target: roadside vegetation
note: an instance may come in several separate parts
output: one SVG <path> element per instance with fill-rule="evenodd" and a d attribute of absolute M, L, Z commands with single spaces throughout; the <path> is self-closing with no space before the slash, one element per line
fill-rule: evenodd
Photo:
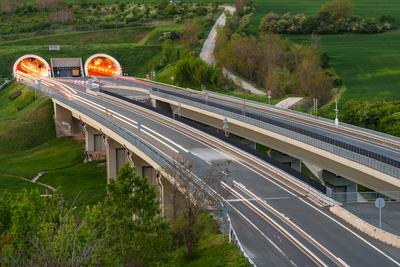
<path fill-rule="evenodd" d="M 235 245 L 228 243 L 228 238 L 222 235 L 218 224 L 209 213 L 200 208 L 192 226 L 193 236 L 192 248 L 189 258 L 186 242 L 187 224 L 184 215 L 180 215 L 169 222 L 160 217 L 156 190 L 144 179 L 138 177 L 128 168 L 121 172 L 117 182 L 106 186 L 106 171 L 104 159 L 84 164 L 83 142 L 79 139 L 69 137 L 55 138 L 52 104 L 49 99 L 32 91 L 20 84 L 12 83 L 0 91 L 0 149 L 0 266 L 19 265 L 45 265 L 50 263 L 65 266 L 79 264 L 110 266 L 119 266 L 133 264 L 143 266 L 187 266 L 248 266 L 246 259 L 239 253 Z M 34 97 L 22 107 L 19 103 L 30 94 Z M 131 209 L 137 212 L 136 220 L 132 221 Z M 134 189 L 142 193 L 133 195 L 127 193 Z M 43 174 L 37 181 L 33 180 L 39 173 Z"/>

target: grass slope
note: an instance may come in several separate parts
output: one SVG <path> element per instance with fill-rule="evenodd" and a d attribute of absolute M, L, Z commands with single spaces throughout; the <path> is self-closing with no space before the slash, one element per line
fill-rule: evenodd
<path fill-rule="evenodd" d="M 398 84 L 400 84 L 400 30 L 386 33 L 374 35 L 355 34 L 327 35 L 321 35 L 321 50 L 327 52 L 331 58 L 331 62 L 336 71 L 344 81 L 347 88 L 342 97 L 340 105 L 351 99 L 375 100 L 390 99 L 398 99 Z M 251 19 L 248 30 L 252 33 L 257 33 L 259 24 L 262 17 L 267 13 L 272 11 L 281 14 L 289 12 L 293 14 L 300 13 L 304 13 L 307 15 L 315 15 L 326 0 L 305 0 L 301 1 L 293 0 L 255 0 L 256 10 Z M 352 0 L 353 6 L 353 13 L 362 17 L 373 17 L 378 18 L 382 15 L 392 15 L 396 20 L 396 25 L 400 26 L 400 1 L 394 0 L 385 0 L 379 1 L 379 5 L 375 0 Z M 289 38 L 293 41 L 309 45 L 310 35 L 290 35 Z"/>
<path fill-rule="evenodd" d="M 55 133 L 52 114 L 53 114 L 53 109 L 51 101 L 37 94 L 37 100 L 33 102 L 25 102 L 28 95 L 32 96 L 33 92 L 20 84 L 12 83 L 0 91 L 0 155 L 8 154 L 13 152 L 20 151 L 34 147 L 55 137 Z M 17 90 L 22 90 L 22 95 L 13 101 L 8 99 L 9 94 Z M 22 108 L 19 110 L 16 108 Z"/>
<path fill-rule="evenodd" d="M 25 96 L 34 93 L 21 84 L 12 83 L 0 92 L 0 194 L 5 190 L 15 193 L 23 189 L 40 188 L 40 192 L 44 192 L 42 187 L 17 178 L 5 176 L 6 174 L 24 177 L 31 180 L 39 172 L 47 172 L 39 181 L 50 185 L 56 188 L 61 186 L 65 197 L 69 201 L 73 201 L 78 194 L 78 204 L 95 202 L 104 196 L 106 180 L 106 167 L 98 166 L 98 162 L 83 164 L 83 148 L 81 143 L 71 138 L 55 138 L 52 102 L 39 94 L 36 101 L 30 102 L 17 112 L 16 107 L 24 102 Z M 8 95 L 17 90 L 22 90 L 23 94 L 13 101 L 8 99 Z"/>
<path fill-rule="evenodd" d="M 263 16 L 269 12 L 274 12 L 279 14 L 290 13 L 294 14 L 303 13 L 310 16 L 317 15 L 320 8 L 327 0 L 270 0 L 267 1 L 263 0 L 254 0 L 256 9 L 251 19 L 249 27 L 249 31 L 254 33 L 258 31 L 259 24 Z M 376 0 L 352 0 L 354 14 L 363 17 L 373 17 L 378 18 L 382 15 L 392 15 L 396 20 L 396 25 L 400 25 L 400 2 L 397 0 L 381 0 L 378 5 Z"/>
<path fill-rule="evenodd" d="M 327 52 L 331 58 L 331 63 L 341 78 L 343 79 L 347 89 L 344 93 L 340 102 L 342 104 L 351 99 L 366 100 L 390 100 L 399 99 L 400 69 L 400 30 L 395 31 L 382 34 L 372 35 L 358 35 L 354 34 L 321 36 L 320 44 L 322 50 Z M 302 43 L 309 43 L 310 36 L 290 36 L 292 40 Z"/>
<path fill-rule="evenodd" d="M 28 38 L 16 39 L 18 40 L 4 41 L 0 42 L 0 46 L 21 45 L 26 46 L 55 44 L 60 45 L 78 45 L 97 44 L 120 43 L 134 43 L 138 42 L 148 34 L 155 27 L 148 26 L 143 27 L 133 27 L 113 29 L 92 31 L 62 33 Z"/>
<path fill-rule="evenodd" d="M 41 192 L 45 192 L 45 188 L 43 186 L 26 181 L 23 180 L 16 177 L 12 177 L 1 175 L 0 176 L 0 196 L 6 192 L 10 193 L 14 195 L 18 193 L 23 189 L 30 190 L 38 189 L 40 193 Z"/>

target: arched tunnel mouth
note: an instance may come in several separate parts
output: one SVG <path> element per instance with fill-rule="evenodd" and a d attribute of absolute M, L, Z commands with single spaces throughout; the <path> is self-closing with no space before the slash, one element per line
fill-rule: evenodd
<path fill-rule="evenodd" d="M 121 68 L 119 63 L 117 60 L 110 56 L 105 54 L 97 54 L 92 56 L 86 61 L 85 66 L 86 75 L 88 76 L 105 77 L 121 75 Z"/>
<path fill-rule="evenodd" d="M 15 75 L 19 72 L 24 73 L 30 75 L 35 75 L 39 76 L 48 77 L 50 76 L 50 67 L 47 61 L 44 59 L 38 56 L 34 55 L 26 55 L 21 57 L 16 61 L 14 65 L 13 70 L 14 75 Z"/>

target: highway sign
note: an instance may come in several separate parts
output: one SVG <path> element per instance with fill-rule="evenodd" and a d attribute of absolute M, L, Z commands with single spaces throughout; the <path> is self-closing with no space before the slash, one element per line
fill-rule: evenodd
<path fill-rule="evenodd" d="M 378 208 L 383 208 L 385 205 L 385 200 L 382 198 L 377 198 L 375 201 L 375 206 Z"/>
<path fill-rule="evenodd" d="M 379 210 L 379 228 L 382 228 L 382 223 L 381 216 L 382 218 L 381 210 L 385 205 L 385 200 L 382 198 L 377 198 L 375 201 L 375 205 Z"/>

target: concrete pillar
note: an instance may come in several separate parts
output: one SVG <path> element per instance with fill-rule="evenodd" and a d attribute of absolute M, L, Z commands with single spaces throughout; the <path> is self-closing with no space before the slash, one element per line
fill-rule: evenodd
<path fill-rule="evenodd" d="M 85 148 L 87 152 L 104 152 L 105 148 L 103 140 L 103 136 L 101 132 L 95 129 L 88 125 L 84 125 L 83 129 L 85 133 Z"/>
<path fill-rule="evenodd" d="M 170 104 L 165 102 L 160 101 L 153 98 L 151 100 L 152 107 L 157 108 L 169 114 L 172 114 L 172 109 Z"/>
<path fill-rule="evenodd" d="M 72 123 L 73 119 L 71 111 L 53 102 L 54 106 L 54 116 L 56 131 L 57 137 L 65 136 L 69 136 L 72 135 Z"/>
<path fill-rule="evenodd" d="M 124 164 L 127 161 L 126 156 L 126 151 L 124 147 L 123 147 L 118 143 L 110 138 L 106 136 L 104 136 L 104 144 L 106 149 L 107 167 L 107 178 L 108 182 L 112 179 L 116 179 L 119 170 Z"/>
<path fill-rule="evenodd" d="M 182 193 L 178 189 L 177 185 L 173 184 L 165 178 L 161 176 L 158 177 L 158 182 L 160 190 L 160 202 L 163 216 L 168 219 L 175 219 L 180 216 L 183 212 L 185 207 L 185 199 Z"/>
<path fill-rule="evenodd" d="M 69 110 L 53 102 L 54 106 L 54 117 L 56 129 L 56 133 L 57 137 L 74 135 L 82 132 L 81 124 L 80 120 L 77 119 L 72 116 L 72 112 Z"/>
<path fill-rule="evenodd" d="M 269 157 L 270 157 L 284 164 L 288 165 L 293 169 L 299 172 L 301 172 L 301 160 L 298 159 L 290 156 L 288 155 L 272 149 L 270 149 L 270 151 L 268 153 Z"/>
<path fill-rule="evenodd" d="M 357 202 L 357 184 L 351 181 L 326 170 L 322 170 L 321 177 L 324 181 L 326 187 L 328 187 L 332 198 L 340 202 Z"/>

